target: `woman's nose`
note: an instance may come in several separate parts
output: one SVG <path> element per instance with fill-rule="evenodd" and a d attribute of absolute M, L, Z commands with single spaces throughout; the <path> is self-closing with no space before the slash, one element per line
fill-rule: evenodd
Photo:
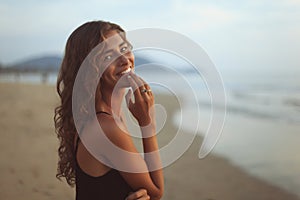
<path fill-rule="evenodd" d="M 128 64 L 128 60 L 126 56 L 122 54 L 120 54 L 117 59 L 117 62 L 118 66 L 123 66 Z"/>

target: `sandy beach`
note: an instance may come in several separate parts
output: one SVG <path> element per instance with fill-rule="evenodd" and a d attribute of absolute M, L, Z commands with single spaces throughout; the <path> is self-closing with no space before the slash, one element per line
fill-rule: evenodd
<path fill-rule="evenodd" d="M 0 199 L 7 200 L 23 199 L 27 200 L 38 200 L 59 199 L 70 200 L 74 199 L 74 188 L 70 188 L 67 184 L 56 179 L 57 150 L 58 142 L 54 131 L 53 118 L 54 108 L 57 104 L 58 100 L 54 86 L 33 84 L 0 83 L 0 110 L 1 116 L 0 125 L 1 129 L 0 152 L 1 163 L 0 164 Z M 287 200 L 296 200 L 300 198 L 282 189 L 251 176 L 225 159 L 212 154 L 200 161 L 197 156 L 201 140 L 198 136 L 186 153 L 179 159 L 171 165 L 164 169 L 165 179 L 165 192 L 163 200 L 210 200 Z M 167 144 L 174 135 L 176 128 L 170 119 L 166 124 L 162 131 L 158 136 L 160 146 Z M 158 101 L 164 104 L 169 116 L 176 111 L 177 102 L 168 96 L 161 95 L 156 97 Z"/>

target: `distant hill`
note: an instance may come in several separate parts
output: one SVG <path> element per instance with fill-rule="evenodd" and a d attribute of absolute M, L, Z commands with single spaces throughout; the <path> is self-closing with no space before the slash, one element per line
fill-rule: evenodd
<path fill-rule="evenodd" d="M 59 56 L 43 56 L 35 58 L 30 58 L 12 65 L 10 68 L 11 69 L 18 71 L 58 71 L 59 68 L 61 64 L 62 58 Z"/>
<path fill-rule="evenodd" d="M 32 58 L 25 59 L 24 61 L 16 63 L 7 67 L 5 67 L 0 65 L 0 71 L 3 72 L 58 72 L 59 69 L 62 61 L 62 56 L 57 55 L 57 56 L 46 55 L 44 56 L 43 56 Z M 151 59 L 150 59 L 145 56 L 137 54 L 136 56 L 135 54 L 135 65 L 137 69 L 142 65 L 147 64 L 151 64 L 152 62 L 157 63 L 157 60 L 156 62 Z M 182 72 L 183 73 L 195 73 L 194 69 L 177 66 L 176 69 Z M 155 72 L 154 68 L 149 65 L 148 67 L 144 68 L 143 67 L 143 72 L 148 71 L 152 73 L 156 73 Z"/>
<path fill-rule="evenodd" d="M 34 58 L 29 58 L 21 62 L 18 62 L 7 67 L 3 68 L 6 71 L 17 71 L 26 72 L 30 71 L 41 72 L 45 72 L 53 71 L 55 72 L 59 70 L 62 61 L 62 57 L 60 56 L 50 56 L 44 55 L 46 56 L 42 56 Z M 135 59 L 135 65 L 137 66 L 148 63 L 151 63 L 151 61 L 145 58 L 140 56 L 136 56 Z"/>

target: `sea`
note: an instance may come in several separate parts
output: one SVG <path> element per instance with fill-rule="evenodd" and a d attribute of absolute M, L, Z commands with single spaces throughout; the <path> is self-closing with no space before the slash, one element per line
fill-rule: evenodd
<path fill-rule="evenodd" d="M 299 154 L 300 150 L 300 69 L 286 69 L 284 70 L 265 68 L 258 69 L 221 69 L 217 70 L 223 82 L 223 87 L 218 87 L 213 84 L 208 85 L 210 76 L 205 74 L 187 73 L 182 72 L 180 75 L 166 76 L 164 72 L 157 73 L 148 77 L 144 74 L 149 80 L 163 80 L 162 90 L 171 95 L 175 95 L 178 99 L 183 98 L 183 103 L 173 121 L 189 132 L 195 132 L 195 123 L 198 123 L 197 133 L 204 137 L 209 137 L 208 129 L 213 115 L 221 116 L 225 115 L 225 122 L 219 139 L 211 152 L 229 160 L 232 164 L 241 168 L 251 175 L 299 196 L 300 197 L 300 158 Z M 224 110 L 222 106 L 223 100 L 217 99 L 212 106 L 212 101 L 213 93 L 220 93 L 224 88 L 226 99 L 226 109 Z M 197 121 L 193 116 L 197 116 L 196 111 L 200 116 Z M 195 105 L 194 101 L 198 102 L 198 110 Z M 183 115 L 183 110 L 189 115 Z M 188 118 L 188 120 L 181 120 L 184 118 Z M 165 86 L 169 86 L 167 90 Z M 219 98 L 218 94 L 215 98 Z"/>
<path fill-rule="evenodd" d="M 186 66 L 174 68 L 163 65 L 157 65 L 154 71 L 153 68 L 136 69 L 136 73 L 141 75 L 150 85 L 154 93 L 165 93 L 176 96 L 177 100 L 184 102 L 179 109 L 187 111 L 189 113 L 200 112 L 200 122 L 192 118 L 182 123 L 182 112 L 178 112 L 172 119 L 176 124 L 180 124 L 184 130 L 191 131 L 195 131 L 193 124 L 198 123 L 198 127 L 197 132 L 204 137 L 208 129 L 212 113 L 211 94 L 216 90 L 224 89 L 226 100 L 226 111 L 221 106 L 215 105 L 215 112 L 221 113 L 225 112 L 226 116 L 223 131 L 212 152 L 229 160 L 232 164 L 241 168 L 246 172 L 252 175 L 295 194 L 300 196 L 300 102 L 300 69 L 274 69 L 270 68 L 250 69 L 217 69 L 218 74 L 221 78 L 221 87 L 215 87 L 208 84 L 209 76 L 193 72 L 193 70 L 186 70 L 190 67 Z M 12 82 L 38 84 L 42 82 L 45 84 L 55 85 L 57 73 L 50 73 L 46 80 L 41 74 L 31 73 L 25 74 L 0 74 L 0 82 Z M 198 109 L 188 102 L 194 102 L 195 100 L 198 105 Z"/>

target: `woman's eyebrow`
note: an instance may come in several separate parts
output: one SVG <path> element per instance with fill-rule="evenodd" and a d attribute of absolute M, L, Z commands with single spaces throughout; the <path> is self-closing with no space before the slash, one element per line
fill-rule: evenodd
<path fill-rule="evenodd" d="M 113 51 L 113 49 L 109 49 L 104 52 L 104 54 L 105 54 L 109 53 Z M 128 42 L 123 41 L 122 43 L 118 45 L 120 47 L 127 43 Z"/>
<path fill-rule="evenodd" d="M 119 45 L 120 48 L 122 46 L 127 43 L 124 41 L 120 44 Z"/>

